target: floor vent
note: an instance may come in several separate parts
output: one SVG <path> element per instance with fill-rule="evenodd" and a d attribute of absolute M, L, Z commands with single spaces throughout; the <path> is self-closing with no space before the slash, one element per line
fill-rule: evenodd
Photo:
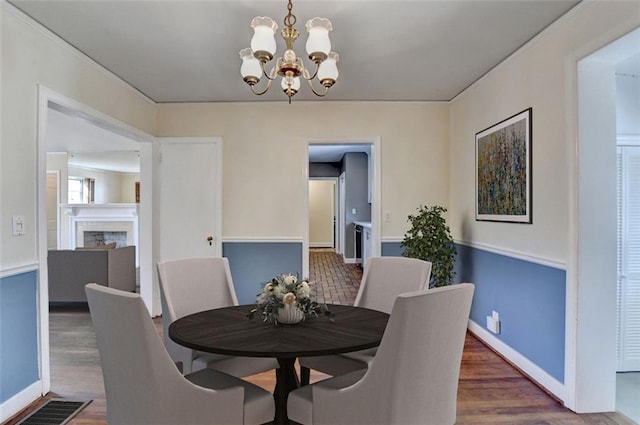
<path fill-rule="evenodd" d="M 92 401 L 74 401 L 63 399 L 50 399 L 43 405 L 16 425 L 61 425 L 66 424 L 87 405 Z"/>

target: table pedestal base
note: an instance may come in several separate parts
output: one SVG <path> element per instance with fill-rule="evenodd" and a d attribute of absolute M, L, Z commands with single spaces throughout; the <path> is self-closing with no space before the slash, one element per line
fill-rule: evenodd
<path fill-rule="evenodd" d="M 287 404 L 288 394 L 300 386 L 300 383 L 294 366 L 296 358 L 278 358 L 279 367 L 276 371 L 276 386 L 274 391 L 275 411 L 274 425 L 289 425 L 289 422 L 287 414 Z"/>

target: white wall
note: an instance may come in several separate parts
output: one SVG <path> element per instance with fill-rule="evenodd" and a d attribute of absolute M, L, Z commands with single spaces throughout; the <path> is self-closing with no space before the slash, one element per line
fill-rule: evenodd
<path fill-rule="evenodd" d="M 406 217 L 415 211 L 420 203 L 448 205 L 449 191 L 448 147 L 449 131 L 449 108 L 446 103 L 332 102 L 294 102 L 290 106 L 286 103 L 240 104 L 235 103 L 158 105 L 158 136 L 218 136 L 223 138 L 223 237 L 300 237 L 308 223 L 302 209 L 308 201 L 305 194 L 304 160 L 307 141 L 362 140 L 380 137 L 381 211 L 390 211 L 391 221 L 382 223 L 381 236 L 401 238 L 407 228 Z M 251 117 L 251 124 L 247 126 L 247 117 Z"/>
<path fill-rule="evenodd" d="M 616 99 L 617 121 L 617 134 L 624 135 L 636 135 L 640 134 L 640 76 L 619 76 L 616 76 Z"/>

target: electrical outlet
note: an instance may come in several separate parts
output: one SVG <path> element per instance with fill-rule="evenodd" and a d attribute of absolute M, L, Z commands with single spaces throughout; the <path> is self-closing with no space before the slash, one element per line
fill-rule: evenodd
<path fill-rule="evenodd" d="M 391 213 L 389 211 L 385 211 L 384 216 L 384 221 L 387 222 L 391 222 Z"/>
<path fill-rule="evenodd" d="M 486 326 L 489 331 L 495 334 L 499 334 L 500 332 L 500 321 L 495 319 L 493 316 L 486 316 Z"/>

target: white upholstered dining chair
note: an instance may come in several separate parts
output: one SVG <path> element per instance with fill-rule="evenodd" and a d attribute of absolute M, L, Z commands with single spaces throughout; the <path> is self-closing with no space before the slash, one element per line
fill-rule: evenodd
<path fill-rule="evenodd" d="M 378 352 L 367 368 L 301 387 L 289 394 L 287 411 L 290 419 L 304 425 L 453 425 L 456 419 L 456 401 L 461 360 L 474 288 L 472 284 L 466 283 L 403 294 L 397 297 Z"/>
<path fill-rule="evenodd" d="M 367 260 L 361 283 L 353 306 L 368 308 L 390 314 L 394 301 L 399 294 L 428 288 L 432 264 L 419 259 L 388 256 L 390 257 L 371 257 Z M 309 384 L 310 368 L 329 375 L 338 375 L 361 369 L 366 368 L 375 355 L 377 348 L 338 355 L 300 358 L 301 380 L 303 385 Z"/>
<path fill-rule="evenodd" d="M 206 310 L 238 305 L 237 299 L 227 259 L 223 257 L 204 257 L 200 258 L 184 258 L 164 261 L 157 264 L 161 293 L 163 329 L 165 345 L 172 359 L 181 364 L 184 374 L 204 368 L 209 368 L 224 372 L 234 376 L 243 377 L 278 368 L 277 359 L 267 358 L 237 357 L 200 352 L 177 344 L 169 338 L 168 327 L 174 321 L 187 315 Z"/>
<path fill-rule="evenodd" d="M 205 369 L 183 377 L 164 348 L 147 309 L 139 295 L 95 284 L 87 284 L 85 290 L 98 346 L 104 381 L 107 406 L 107 422 L 112 425 L 144 425 L 259 424 L 271 421 L 274 417 L 275 407 L 272 395 L 266 391 L 241 379 L 213 370 Z"/>

